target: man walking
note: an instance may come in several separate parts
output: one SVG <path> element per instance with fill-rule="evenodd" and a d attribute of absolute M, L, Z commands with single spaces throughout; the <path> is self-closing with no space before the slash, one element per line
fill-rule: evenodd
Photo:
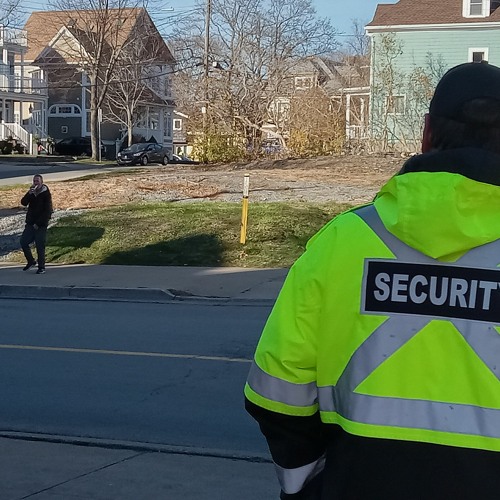
<path fill-rule="evenodd" d="M 20 239 L 20 243 L 27 262 L 23 270 L 26 271 L 37 264 L 33 256 L 29 245 L 34 242 L 37 250 L 38 268 L 37 274 L 41 274 L 45 273 L 45 251 L 47 227 L 52 214 L 52 200 L 50 191 L 46 184 L 44 184 L 42 175 L 36 174 L 33 178 L 33 183 L 29 190 L 21 200 L 21 204 L 28 207 L 25 228 Z"/>
<path fill-rule="evenodd" d="M 500 68 L 484 63 L 467 63 L 450 69 L 439 82 L 425 119 L 422 154 L 411 158 L 381 190 L 372 204 L 339 215 L 311 239 L 303 256 L 293 265 L 263 332 L 245 388 L 247 410 L 257 420 L 267 440 L 280 481 L 282 499 L 430 500 L 445 499 L 498 499 L 500 488 L 500 186 Z"/>

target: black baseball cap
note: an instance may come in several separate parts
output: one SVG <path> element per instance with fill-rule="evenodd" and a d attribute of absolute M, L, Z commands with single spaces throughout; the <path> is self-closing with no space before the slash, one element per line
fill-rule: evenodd
<path fill-rule="evenodd" d="M 462 116 L 462 111 L 464 104 L 474 99 L 486 98 L 500 101 L 500 68 L 485 62 L 479 63 L 465 63 L 454 67 L 447 71 L 439 82 L 436 88 L 428 110 L 431 115 L 450 119 L 461 122 L 465 121 Z"/>

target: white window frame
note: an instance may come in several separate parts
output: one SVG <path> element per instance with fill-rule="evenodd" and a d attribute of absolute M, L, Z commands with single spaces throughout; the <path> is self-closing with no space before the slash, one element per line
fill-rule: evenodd
<path fill-rule="evenodd" d="M 469 48 L 468 51 L 468 62 L 473 62 L 473 57 L 474 53 L 483 53 L 483 60 L 488 62 L 489 58 L 489 48 L 483 48 L 485 47 L 481 48 Z"/>
<path fill-rule="evenodd" d="M 491 1 L 489 0 L 463 0 L 463 17 L 468 18 L 478 18 L 487 17 L 490 15 Z M 474 6 L 481 2 L 481 14 L 471 14 L 472 1 L 474 1 Z"/>
<path fill-rule="evenodd" d="M 48 113 L 49 117 L 81 117 L 81 109 L 78 105 L 74 104 L 63 103 L 55 104 L 50 107 Z M 67 108 L 71 107 L 71 113 L 61 112 L 61 108 Z M 77 110 L 75 113 L 75 109 Z"/>
<path fill-rule="evenodd" d="M 294 85 L 296 90 L 308 90 L 313 88 L 316 86 L 315 77 L 313 76 L 309 76 L 305 75 L 303 76 L 296 76 L 294 79 Z"/>
<path fill-rule="evenodd" d="M 173 130 L 175 131 L 182 130 L 182 119 L 178 118 L 174 118 L 173 121 Z"/>
<path fill-rule="evenodd" d="M 402 94 L 396 94 L 391 96 L 387 95 L 385 99 L 385 100 L 387 112 L 388 115 L 400 116 L 405 114 L 404 113 L 406 108 L 406 95 Z M 395 99 L 395 98 L 402 99 L 402 103 L 403 111 L 400 112 L 390 111 L 389 106 L 389 100 L 390 98 Z"/>

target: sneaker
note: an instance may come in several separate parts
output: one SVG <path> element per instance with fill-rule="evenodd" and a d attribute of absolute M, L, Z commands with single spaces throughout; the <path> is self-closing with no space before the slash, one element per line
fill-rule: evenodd
<path fill-rule="evenodd" d="M 36 274 L 43 274 L 45 273 L 45 269 L 43 268 L 39 268 L 36 272 Z"/>
<path fill-rule="evenodd" d="M 26 271 L 35 266 L 38 263 L 34 260 L 31 262 L 27 263 L 23 269 L 23 271 Z"/>

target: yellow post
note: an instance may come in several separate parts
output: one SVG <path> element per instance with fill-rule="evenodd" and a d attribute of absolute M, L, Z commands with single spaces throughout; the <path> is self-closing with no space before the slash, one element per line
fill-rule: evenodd
<path fill-rule="evenodd" d="M 244 179 L 242 209 L 241 229 L 240 234 L 240 243 L 245 245 L 246 241 L 247 226 L 248 218 L 248 208 L 249 186 L 249 174 L 245 174 Z"/>

